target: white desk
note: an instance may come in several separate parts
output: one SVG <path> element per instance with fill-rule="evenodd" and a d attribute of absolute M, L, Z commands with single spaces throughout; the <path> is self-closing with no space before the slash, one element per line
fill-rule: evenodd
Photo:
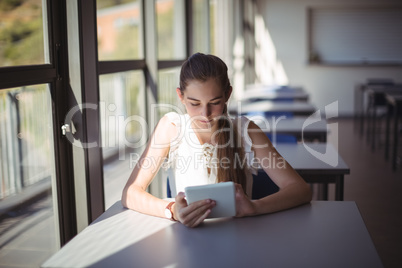
<path fill-rule="evenodd" d="M 119 202 L 114 205 L 43 264 L 43 267 L 193 267 L 317 267 L 382 267 L 382 264 L 356 205 L 354 202 L 316 201 L 310 204 L 277 213 L 255 217 L 214 220 L 209 220 L 195 229 L 188 228 L 179 223 L 141 214 L 133 211 L 124 209 Z"/>

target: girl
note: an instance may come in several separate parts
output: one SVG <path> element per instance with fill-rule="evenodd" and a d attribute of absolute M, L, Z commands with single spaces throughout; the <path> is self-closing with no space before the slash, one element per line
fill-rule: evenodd
<path fill-rule="evenodd" d="M 133 171 L 123 191 L 122 204 L 127 208 L 151 215 L 168 218 L 180 222 L 189 227 L 196 227 L 205 220 L 215 205 L 214 200 L 203 200 L 187 205 L 183 191 L 186 186 L 232 181 L 236 184 L 236 217 L 251 216 L 279 211 L 303 204 L 311 201 L 311 191 L 309 186 L 279 154 L 272 145 L 269 139 L 256 124 L 244 117 L 232 119 L 227 116 L 227 103 L 230 97 L 232 90 L 228 77 L 226 64 L 216 56 L 198 53 L 191 56 L 182 66 L 180 76 L 180 87 L 176 89 L 177 95 L 186 108 L 187 114 L 168 113 L 159 121 L 149 142 L 138 163 L 149 157 L 150 163 L 157 163 L 156 168 L 136 166 Z M 146 190 L 164 161 L 168 157 L 167 165 L 170 169 L 169 180 L 173 182 L 178 193 L 175 198 L 175 202 L 166 201 L 149 194 Z M 257 200 L 251 200 L 252 180 L 252 175 L 256 170 L 255 163 L 259 164 L 279 188 L 278 192 Z M 283 163 L 277 166 L 263 166 L 264 160 L 269 159 L 271 163 Z"/>

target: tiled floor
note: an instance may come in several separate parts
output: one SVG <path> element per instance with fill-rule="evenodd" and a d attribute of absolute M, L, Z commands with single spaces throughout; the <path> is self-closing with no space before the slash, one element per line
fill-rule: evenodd
<path fill-rule="evenodd" d="M 345 200 L 356 202 L 385 267 L 402 267 L 402 167 L 396 172 L 391 171 L 390 163 L 385 161 L 383 155 L 383 147 L 379 147 L 376 152 L 372 152 L 367 143 L 354 131 L 352 119 L 338 119 L 339 127 L 337 132 L 333 129 L 328 139 L 333 145 L 337 138 L 339 142 L 339 153 L 351 169 L 351 174 L 345 177 Z M 53 226 L 53 216 L 50 198 L 34 204 L 27 212 L 7 221 L 0 222 L 0 267 L 37 267 L 56 250 Z M 106 207 L 114 203 L 120 196 L 121 188 L 128 176 L 127 164 L 120 161 L 114 165 L 110 165 L 105 168 L 105 176 L 116 179 L 112 181 L 106 181 L 105 186 L 107 190 L 106 197 Z M 333 200 L 333 186 L 331 186 L 329 198 Z"/>

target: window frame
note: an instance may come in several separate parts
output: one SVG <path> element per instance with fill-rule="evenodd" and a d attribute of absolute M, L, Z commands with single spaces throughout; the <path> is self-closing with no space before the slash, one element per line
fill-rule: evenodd
<path fill-rule="evenodd" d="M 59 225 L 59 237 L 60 245 L 64 245 L 68 241 L 77 234 L 76 225 L 74 195 L 74 189 L 71 177 L 71 146 L 68 142 L 62 135 L 60 128 L 63 121 L 63 117 L 67 110 L 65 103 L 67 83 L 68 78 L 66 39 L 65 33 L 66 25 L 64 20 L 65 16 L 63 13 L 65 6 L 63 1 L 54 1 L 46 0 L 48 25 L 48 37 L 49 57 L 50 63 L 34 65 L 28 65 L 0 67 L 0 90 L 11 88 L 41 84 L 49 84 L 53 112 L 52 121 L 53 125 L 54 147 L 55 163 L 56 185 L 55 193 L 57 200 L 57 207 L 54 208 L 57 213 Z"/>

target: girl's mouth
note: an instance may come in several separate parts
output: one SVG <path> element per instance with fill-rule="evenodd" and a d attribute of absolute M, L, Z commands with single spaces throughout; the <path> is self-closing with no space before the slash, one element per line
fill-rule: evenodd
<path fill-rule="evenodd" d="M 201 123 L 206 124 L 210 123 L 214 120 L 212 119 L 208 120 L 199 120 Z"/>

